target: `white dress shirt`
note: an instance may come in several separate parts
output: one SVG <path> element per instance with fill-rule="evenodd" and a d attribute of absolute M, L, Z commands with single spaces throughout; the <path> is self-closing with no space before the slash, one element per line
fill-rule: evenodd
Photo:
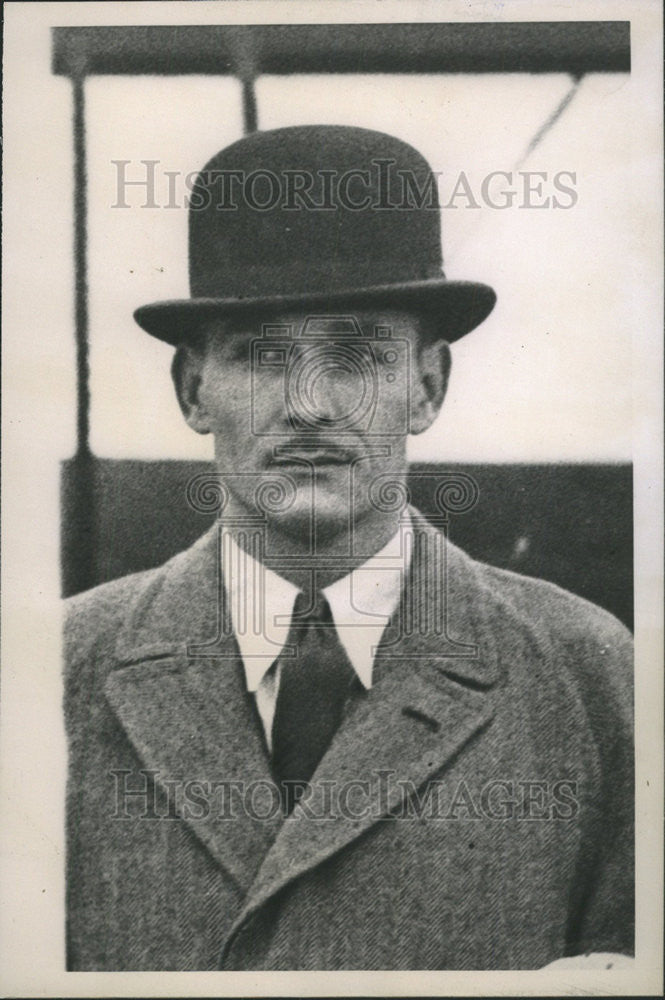
<path fill-rule="evenodd" d="M 298 588 L 256 559 L 237 544 L 230 531 L 222 528 L 222 555 L 224 580 L 231 611 L 231 619 L 243 662 L 248 691 L 254 694 L 258 712 L 262 722 L 268 748 L 272 749 L 271 733 L 280 678 L 280 669 L 271 670 L 287 639 Z M 409 514 L 405 512 L 398 531 L 382 549 L 351 573 L 321 590 L 328 602 L 339 638 L 360 681 L 366 690 L 371 687 L 375 653 L 391 615 L 398 606 L 406 574 L 410 566 L 412 533 Z"/>

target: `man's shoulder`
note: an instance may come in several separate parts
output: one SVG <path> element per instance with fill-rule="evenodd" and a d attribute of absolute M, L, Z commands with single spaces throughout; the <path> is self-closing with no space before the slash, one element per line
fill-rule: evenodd
<path fill-rule="evenodd" d="M 493 628 L 502 623 L 509 629 L 522 628 L 530 630 L 545 641 L 560 638 L 567 642 L 590 641 L 630 641 L 632 637 L 627 628 L 611 613 L 586 599 L 542 578 L 525 575 L 478 560 L 447 540 L 449 574 L 459 595 L 482 610 L 484 619 L 492 622 Z M 417 511 L 413 511 L 416 527 L 433 534 L 442 534 Z"/>
<path fill-rule="evenodd" d="M 588 600 L 544 579 L 523 575 L 516 572 L 480 562 L 474 561 L 480 579 L 499 610 L 508 612 L 515 619 L 529 624 L 539 632 L 552 638 L 562 637 L 566 642 L 620 640 L 631 640 L 630 632 L 613 614 Z"/>
<path fill-rule="evenodd" d="M 64 605 L 64 635 L 67 654 L 75 657 L 79 652 L 104 643 L 105 639 L 114 637 L 130 615 L 142 596 L 160 585 L 168 567 L 168 563 L 156 568 L 127 575 L 99 585 L 65 600 Z"/>
<path fill-rule="evenodd" d="M 633 642 L 631 633 L 615 616 L 597 605 L 546 580 L 527 576 L 476 561 L 464 554 L 463 558 L 474 581 L 473 596 L 481 608 L 487 632 L 505 666 L 519 683 L 536 679 L 544 686 L 567 684 L 578 690 L 585 703 L 611 702 L 628 724 L 632 697 L 633 673 Z"/>
<path fill-rule="evenodd" d="M 137 622 L 158 599 L 161 593 L 170 586 L 185 588 L 189 567 L 195 575 L 198 567 L 196 556 L 207 540 L 206 535 L 192 546 L 157 567 L 134 573 L 101 584 L 64 600 L 64 634 L 66 655 L 69 659 L 114 645 L 119 633 L 131 622 Z"/>

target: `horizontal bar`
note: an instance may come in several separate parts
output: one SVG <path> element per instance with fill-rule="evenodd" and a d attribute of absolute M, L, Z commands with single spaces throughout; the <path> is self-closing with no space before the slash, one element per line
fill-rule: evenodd
<path fill-rule="evenodd" d="M 630 21 L 580 21 L 574 22 L 333 24 L 224 26 L 220 25 L 59 27 L 53 29 L 52 72 L 73 77 L 94 74 L 214 74 L 246 77 L 258 74 L 331 73 L 399 73 L 564 72 L 576 75 L 592 72 L 630 72 Z"/>

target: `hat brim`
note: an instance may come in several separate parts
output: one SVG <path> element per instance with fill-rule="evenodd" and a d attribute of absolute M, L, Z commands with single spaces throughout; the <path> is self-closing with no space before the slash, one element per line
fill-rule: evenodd
<path fill-rule="evenodd" d="M 344 306 L 359 307 L 380 301 L 383 306 L 400 306 L 418 314 L 425 314 L 433 319 L 440 338 L 453 343 L 482 323 L 491 312 L 496 301 L 496 294 L 490 286 L 481 283 L 434 278 L 397 284 L 372 286 L 361 289 L 343 289 L 332 292 L 316 292 L 252 298 L 197 298 L 161 301 L 139 307 L 134 313 L 135 321 L 149 334 L 175 346 L 186 342 L 199 331 L 202 323 L 216 317 L 233 316 L 245 313 L 262 314 L 269 310 L 282 312 L 295 308 L 331 312 Z"/>

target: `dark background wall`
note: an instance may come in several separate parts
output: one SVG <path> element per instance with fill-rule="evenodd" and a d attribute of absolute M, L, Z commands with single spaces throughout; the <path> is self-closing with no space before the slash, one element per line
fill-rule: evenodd
<path fill-rule="evenodd" d="M 525 574 L 546 578 L 608 609 L 631 628 L 633 619 L 632 524 L 632 469 L 630 465 L 577 464 L 573 465 L 445 465 L 413 465 L 410 485 L 414 502 L 425 514 L 433 513 L 431 495 L 418 472 L 463 472 L 475 479 L 479 488 L 479 501 L 472 510 L 450 518 L 449 538 L 475 558 Z M 63 506 L 62 565 L 65 596 L 125 574 L 155 566 L 189 545 L 206 530 L 215 518 L 195 512 L 187 503 L 185 492 L 190 478 L 211 468 L 205 463 L 180 461 L 118 461 L 89 458 L 89 490 L 83 499 L 76 491 L 76 459 L 62 465 Z M 80 562 L 88 548 L 87 566 Z"/>

